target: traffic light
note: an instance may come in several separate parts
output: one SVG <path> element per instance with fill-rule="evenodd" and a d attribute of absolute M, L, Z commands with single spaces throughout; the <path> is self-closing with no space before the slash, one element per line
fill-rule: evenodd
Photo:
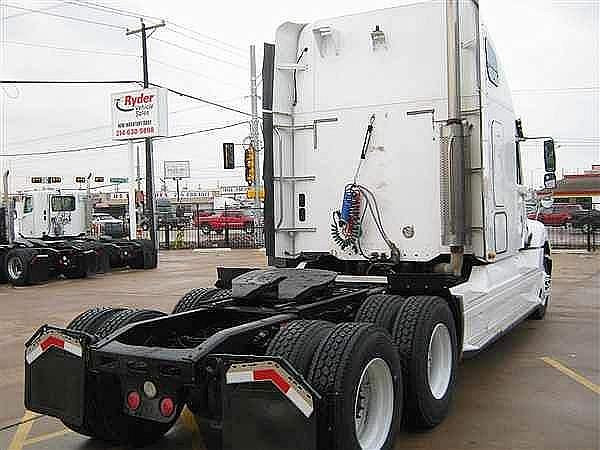
<path fill-rule="evenodd" d="M 62 181 L 62 177 L 48 177 L 48 183 L 61 183 Z"/>
<path fill-rule="evenodd" d="M 234 143 L 223 143 L 223 151 L 224 169 L 235 169 L 235 160 Z"/>
<path fill-rule="evenodd" d="M 94 182 L 99 183 L 104 183 L 105 181 L 105 177 L 103 176 L 97 176 L 94 178 Z"/>
<path fill-rule="evenodd" d="M 250 147 L 245 150 L 245 174 L 246 182 L 250 185 L 254 184 L 255 176 L 255 153 L 254 148 Z"/>
<path fill-rule="evenodd" d="M 78 183 L 86 183 L 86 177 L 77 176 L 79 177 L 75 177 L 75 182 Z"/>
<path fill-rule="evenodd" d="M 31 179 L 31 183 L 43 183 L 43 178 L 41 177 L 32 177 Z"/>

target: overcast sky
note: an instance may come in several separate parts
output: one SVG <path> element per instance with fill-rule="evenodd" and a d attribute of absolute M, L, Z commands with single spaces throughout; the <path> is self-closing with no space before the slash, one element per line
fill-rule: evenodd
<path fill-rule="evenodd" d="M 139 19 L 104 11 L 93 4 L 134 11 L 176 24 L 159 29 L 149 41 L 150 81 L 249 111 L 248 45 L 255 43 L 260 54 L 263 41 L 272 42 L 277 25 L 285 21 L 310 22 L 317 19 L 408 3 L 400 1 L 321 0 L 241 2 L 237 1 L 203 2 L 184 0 L 78 0 L 66 1 L 34 0 L 0 0 L 0 77 L 4 79 L 77 80 L 137 80 L 141 78 L 139 37 L 125 37 L 125 27 L 137 28 Z M 482 17 L 492 35 L 513 92 L 516 111 L 523 119 L 527 135 L 553 135 L 558 139 L 558 170 L 572 171 L 585 169 L 600 161 L 600 51 L 599 0 L 480 0 Z M 110 144 L 110 93 L 125 90 L 123 85 L 103 86 L 6 86 L 0 91 L 1 115 L 0 142 L 2 154 L 26 153 Z M 221 171 L 221 143 L 225 141 L 241 142 L 248 132 L 246 125 L 224 131 L 155 143 L 155 166 L 161 167 L 164 160 L 190 159 L 193 165 L 189 188 L 242 184 L 242 171 Z M 61 176 L 69 180 L 78 175 L 127 176 L 127 151 L 124 147 L 50 156 L 2 158 L 12 171 L 14 187 L 19 187 L 32 176 Z M 242 116 L 169 95 L 169 130 L 171 135 L 244 120 Z M 526 180 L 540 182 L 542 162 L 540 147 L 528 145 L 525 150 Z M 76 17 L 95 23 L 85 23 L 55 16 Z M 43 9 L 48 15 L 30 12 L 25 9 Z M 242 164 L 242 154 L 238 151 L 238 163 Z"/>

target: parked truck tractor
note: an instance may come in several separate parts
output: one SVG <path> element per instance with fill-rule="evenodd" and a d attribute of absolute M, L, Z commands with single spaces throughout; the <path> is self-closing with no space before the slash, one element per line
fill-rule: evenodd
<path fill-rule="evenodd" d="M 0 282 L 7 282 L 13 285 L 21 286 L 45 282 L 49 279 L 61 276 L 68 278 L 84 278 L 89 275 L 108 272 L 111 268 L 128 266 L 132 268 L 143 269 L 155 268 L 157 260 L 156 251 L 151 241 L 114 239 L 104 236 L 99 239 L 86 237 L 91 217 L 91 206 L 85 193 L 81 192 L 68 192 L 55 189 L 43 189 L 20 194 L 10 201 L 10 212 L 6 208 L 0 209 L 0 221 L 5 225 L 6 232 L 0 234 Z"/>
<path fill-rule="evenodd" d="M 106 441 L 139 445 L 156 441 L 170 429 L 185 405 L 193 412 L 209 450 L 391 450 L 401 423 L 413 430 L 432 429 L 447 417 L 457 385 L 459 360 L 482 351 L 525 318 L 543 319 L 550 300 L 552 263 L 544 225 L 527 219 L 517 125 L 507 81 L 490 35 L 480 21 L 477 1 L 427 2 L 306 23 L 285 23 L 277 29 L 275 44 L 265 44 L 262 80 L 266 246 L 269 268 L 219 268 L 216 286 L 189 291 L 170 312 L 97 308 L 84 312 L 65 328 L 44 325 L 27 341 L 25 355 L 25 403 L 28 409 L 60 418 L 71 430 Z M 548 168 L 552 170 L 553 145 L 545 147 Z"/>

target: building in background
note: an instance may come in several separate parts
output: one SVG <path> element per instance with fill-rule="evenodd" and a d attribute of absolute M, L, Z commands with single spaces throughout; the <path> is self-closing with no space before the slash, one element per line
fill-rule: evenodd
<path fill-rule="evenodd" d="M 553 194 L 556 203 L 561 203 L 580 204 L 586 209 L 593 209 L 600 210 L 600 165 L 593 165 L 591 170 L 587 170 L 582 174 L 566 175 L 558 183 L 558 185 Z"/>

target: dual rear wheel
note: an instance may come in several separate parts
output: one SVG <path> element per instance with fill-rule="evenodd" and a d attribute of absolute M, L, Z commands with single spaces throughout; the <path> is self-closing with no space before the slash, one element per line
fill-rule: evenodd
<path fill-rule="evenodd" d="M 319 417 L 319 445 L 332 450 L 376 450 L 393 448 L 394 436 L 402 424 L 412 429 L 425 429 L 434 427 L 442 421 L 449 411 L 455 385 L 458 354 L 456 327 L 452 313 L 446 301 L 438 297 L 419 296 L 406 298 L 389 295 L 377 295 L 367 298 L 359 310 L 353 323 L 332 324 L 327 322 L 306 320 L 293 321 L 278 332 L 267 349 L 267 355 L 284 357 L 324 398 L 323 410 Z"/>

